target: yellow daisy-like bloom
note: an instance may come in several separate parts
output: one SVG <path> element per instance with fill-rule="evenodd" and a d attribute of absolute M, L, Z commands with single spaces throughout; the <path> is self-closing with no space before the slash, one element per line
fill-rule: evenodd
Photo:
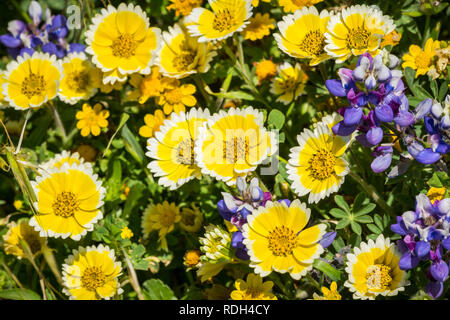
<path fill-rule="evenodd" d="M 353 294 L 353 299 L 373 300 L 377 295 L 388 296 L 396 296 L 400 291 L 404 291 L 404 286 L 409 284 L 406 279 L 408 273 L 399 268 L 399 262 L 401 255 L 394 243 L 391 243 L 389 238 L 385 238 L 381 233 L 375 241 L 370 240 L 366 243 L 362 241 L 359 248 L 354 248 L 353 253 L 349 253 L 346 257 L 347 261 L 345 270 L 348 274 L 348 279 L 344 284 Z"/>
<path fill-rule="evenodd" d="M 244 176 L 249 172 L 256 170 L 257 166 L 276 151 L 277 147 L 273 134 L 266 131 L 263 125 L 263 114 L 252 107 L 248 107 L 244 109 L 236 109 L 232 108 L 212 115 L 200 130 L 198 139 L 195 143 L 195 159 L 202 172 L 211 176 L 230 185 L 234 185 L 238 176 Z"/>
<path fill-rule="evenodd" d="M 230 297 L 233 300 L 277 300 L 277 297 L 271 292 L 274 282 L 270 281 L 263 282 L 262 278 L 258 275 L 252 274 L 248 274 L 247 281 L 240 279 L 236 280 L 235 284 L 236 290 L 231 292 Z"/>
<path fill-rule="evenodd" d="M 95 223 L 103 216 L 100 208 L 103 204 L 103 200 L 106 190 L 102 187 L 97 175 L 93 173 L 92 168 L 82 165 L 64 163 L 60 168 L 39 171 L 40 175 L 31 184 L 38 200 L 33 204 L 39 213 L 31 218 L 29 224 L 39 231 L 41 236 L 58 238 L 59 237 L 65 238 L 69 237 L 75 240 L 80 240 L 88 231 L 92 231 Z"/>
<path fill-rule="evenodd" d="M 190 36 L 183 24 L 176 24 L 172 27 L 169 27 L 169 31 L 162 34 L 163 41 L 158 53 L 155 63 L 159 66 L 162 73 L 166 76 L 180 79 L 195 73 L 204 73 L 208 71 L 210 67 L 210 63 L 216 52 L 210 50 L 210 46 L 206 43 L 198 42 L 197 38 Z"/>
<path fill-rule="evenodd" d="M 91 24 L 85 34 L 87 46 L 86 51 L 93 56 L 92 59 L 93 63 L 105 73 L 102 83 L 114 83 L 117 81 L 124 81 L 127 75 L 137 72 L 144 74 L 149 74 L 151 65 L 153 65 L 156 52 L 160 43 L 161 32 L 159 28 L 150 28 L 150 24 L 147 16 L 140 6 L 135 6 L 132 4 L 121 3 L 117 9 L 110 5 L 94 17 Z"/>
<path fill-rule="evenodd" d="M 326 41 L 325 51 L 331 56 L 335 58 L 337 63 L 341 63 L 348 59 L 351 55 L 357 56 L 367 52 L 374 56 L 378 54 L 381 39 L 395 29 L 395 25 L 392 19 L 382 13 L 377 6 L 356 5 L 344 9 L 338 14 L 331 17 L 328 23 L 325 35 Z"/>
<path fill-rule="evenodd" d="M 255 73 L 258 79 L 258 84 L 260 84 L 265 80 L 274 77 L 277 73 L 277 66 L 273 61 L 269 60 L 261 60 L 260 62 L 256 63 L 255 62 L 256 68 Z"/>
<path fill-rule="evenodd" d="M 201 252 L 198 250 L 188 250 L 185 254 L 183 258 L 183 263 L 187 268 L 186 270 L 188 271 L 195 267 L 199 264 Z"/>
<path fill-rule="evenodd" d="M 3 245 L 5 253 L 8 254 L 15 255 L 19 259 L 26 257 L 24 250 L 21 244 L 21 239 L 27 244 L 33 255 L 40 253 L 47 245 L 47 241 L 45 237 L 40 237 L 39 233 L 34 230 L 28 223 L 28 219 L 22 220 L 17 223 L 11 222 L 8 226 L 8 232 L 2 236 L 4 241 Z"/>
<path fill-rule="evenodd" d="M 99 300 L 103 299 L 110 300 L 114 295 L 123 293 L 118 278 L 121 274 L 122 269 L 120 261 L 116 263 L 115 252 L 107 246 L 101 244 L 97 247 L 93 246 L 84 248 L 80 247 L 71 254 L 65 261 L 62 268 L 64 288 L 63 292 L 70 297 L 71 300 Z"/>
<path fill-rule="evenodd" d="M 256 0 L 252 0 L 252 3 L 251 3 L 253 7 L 258 7 L 260 2 L 260 0 Z M 270 0 L 261 0 L 263 2 L 269 3 L 272 1 Z"/>
<path fill-rule="evenodd" d="M 439 188 L 433 187 L 432 187 L 428 190 L 427 195 L 433 205 L 435 203 L 433 202 L 439 201 L 443 199 L 446 193 L 446 188 L 444 187 Z"/>
<path fill-rule="evenodd" d="M 217 41 L 225 39 L 231 36 L 236 32 L 242 31 L 249 22 L 248 20 L 252 15 L 252 9 L 251 0 L 208 0 L 212 11 L 202 8 L 194 8 L 189 16 L 186 17 L 186 24 L 189 31 L 193 36 L 198 37 L 198 42 Z"/>
<path fill-rule="evenodd" d="M 288 62 L 284 62 L 281 66 L 278 66 L 278 76 L 272 80 L 270 92 L 275 95 L 279 95 L 276 101 L 286 104 L 286 105 L 296 100 L 300 95 L 304 93 L 305 84 L 308 80 L 308 77 L 301 67 L 297 62 L 295 66 L 290 65 Z"/>
<path fill-rule="evenodd" d="M 185 16 L 189 15 L 194 8 L 202 6 L 203 0 L 170 0 L 171 4 L 166 8 L 169 10 L 174 10 L 175 12 L 176 17 L 181 16 L 179 15 Z"/>
<path fill-rule="evenodd" d="M 320 296 L 315 293 L 313 295 L 313 299 L 316 300 L 341 300 L 341 296 L 337 290 L 337 284 L 334 280 L 331 284 L 329 289 L 325 287 L 322 287 L 321 289 L 323 296 Z"/>
<path fill-rule="evenodd" d="M 323 1 L 324 0 L 279 0 L 279 6 L 283 7 L 284 12 L 294 12 L 306 6 L 311 6 Z"/>
<path fill-rule="evenodd" d="M 274 34 L 278 47 L 284 52 L 292 57 L 304 59 L 310 59 L 309 65 L 313 66 L 325 60 L 331 58 L 325 51 L 325 34 L 328 23 L 330 19 L 330 14 L 325 10 L 321 10 L 320 15 L 315 7 L 306 7 L 301 10 L 295 12 L 284 17 L 278 24 L 279 33 Z"/>
<path fill-rule="evenodd" d="M 289 179 L 293 181 L 291 187 L 297 195 L 302 196 L 309 193 L 308 203 L 316 203 L 320 200 L 339 190 L 349 169 L 347 163 L 342 157 L 351 141 L 351 135 L 346 137 L 334 135 L 331 130 L 333 124 L 329 123 L 324 120 L 316 125 L 314 130 L 305 129 L 297 138 L 299 146 L 291 148 L 287 170 Z"/>
<path fill-rule="evenodd" d="M 70 53 L 62 60 L 63 76 L 59 86 L 58 97 L 63 101 L 69 104 L 74 104 L 81 100 L 87 100 L 93 96 L 97 91 L 97 84 L 101 78 L 101 71 L 93 66 L 84 53 L 81 52 L 77 53 Z"/>
<path fill-rule="evenodd" d="M 145 125 L 140 127 L 139 131 L 139 135 L 146 138 L 150 138 L 154 136 L 155 132 L 157 132 L 163 123 L 165 119 L 165 117 L 162 111 L 160 110 L 156 110 L 154 114 L 155 115 L 150 114 L 146 114 L 144 118 L 144 121 Z"/>
<path fill-rule="evenodd" d="M 134 234 L 133 233 L 128 227 L 125 227 L 121 229 L 121 235 L 120 235 L 122 239 L 128 239 L 132 238 Z"/>
<path fill-rule="evenodd" d="M 185 106 L 192 107 L 197 103 L 196 99 L 193 95 L 196 91 L 196 87 L 191 84 L 186 84 L 180 85 L 178 81 L 167 86 L 163 93 L 157 99 L 157 103 L 162 106 L 163 106 L 163 110 L 166 115 L 170 115 L 173 111 L 178 114 L 181 112 L 185 112 L 186 110 Z"/>
<path fill-rule="evenodd" d="M 284 273 L 288 272 L 293 279 L 299 279 L 312 269 L 312 263 L 325 250 L 319 243 L 325 233 L 326 225 L 320 224 L 304 229 L 308 223 L 310 216 L 310 210 L 296 198 L 289 206 L 284 202 L 267 202 L 265 207 L 260 207 L 252 212 L 248 217 L 248 223 L 243 226 L 244 243 L 247 247 L 250 258 L 250 267 L 254 268 L 254 272 L 263 277 L 267 276 L 273 271 Z"/>
<path fill-rule="evenodd" d="M 398 31 L 394 30 L 393 31 L 386 35 L 384 37 L 381 43 L 380 44 L 380 48 L 383 48 L 390 45 L 391 46 L 393 47 L 397 45 L 400 41 L 402 37 L 402 34 L 397 32 Z"/>
<path fill-rule="evenodd" d="M 83 158 L 76 152 L 74 153 L 65 150 L 60 153 L 61 154 L 56 154 L 53 158 L 44 163 L 39 167 L 43 169 L 44 170 L 50 170 L 54 168 L 60 169 L 64 163 L 66 163 L 70 166 L 75 163 L 75 164 L 79 165 L 83 165 L 87 167 L 93 166 L 89 163 L 85 163 Z"/>
<path fill-rule="evenodd" d="M 436 55 L 436 49 L 440 49 L 440 44 L 438 40 L 434 40 L 430 37 L 426 42 L 425 46 L 423 51 L 418 45 L 411 45 L 409 48 L 409 53 L 403 55 L 403 61 L 402 68 L 410 67 L 416 71 L 415 78 L 416 78 L 420 75 L 425 75 L 433 66 L 433 59 Z"/>
<path fill-rule="evenodd" d="M 181 218 L 179 209 L 177 205 L 173 203 L 169 204 L 166 200 L 161 204 L 152 204 L 147 207 L 144 212 L 141 223 L 142 231 L 144 235 L 144 239 L 147 239 L 152 231 L 157 230 L 158 232 L 160 245 L 163 250 L 168 251 L 168 247 L 166 237 L 167 234 L 174 230 L 175 224 L 179 222 Z"/>
<path fill-rule="evenodd" d="M 7 69 L 4 75 L 5 81 L 2 85 L 2 92 L 7 103 L 16 109 L 21 110 L 38 107 L 49 100 L 53 99 L 57 94 L 59 84 L 62 77 L 62 70 L 61 65 L 56 56 L 45 53 L 34 52 L 32 56 L 26 53 L 22 56 L 18 56 L 16 61 L 12 61 L 7 65 Z"/>
<path fill-rule="evenodd" d="M 81 135 L 85 137 L 91 134 L 95 136 L 99 135 L 101 131 L 101 128 L 106 128 L 108 125 L 108 120 L 106 120 L 109 116 L 109 111 L 102 109 L 102 105 L 99 103 L 95 104 L 93 109 L 89 104 L 85 103 L 82 107 L 82 111 L 78 111 L 76 114 L 76 119 L 78 119 L 77 128 L 81 130 Z"/>
<path fill-rule="evenodd" d="M 158 181 L 159 184 L 172 190 L 176 189 L 185 183 L 195 178 L 201 176 L 201 171 L 194 161 L 194 143 L 198 137 L 199 133 L 199 129 L 209 117 L 209 111 L 194 108 L 187 113 L 181 112 L 180 114 L 172 113 L 171 118 L 164 121 L 164 125 L 155 133 L 155 137 L 149 138 L 147 147 L 148 151 L 146 155 L 154 160 L 149 163 L 148 167 L 156 177 L 160 177 Z"/>
<path fill-rule="evenodd" d="M 270 30 L 275 28 L 275 20 L 271 18 L 268 13 L 262 15 L 258 12 L 255 16 L 249 19 L 249 23 L 244 30 L 244 39 L 252 40 L 253 41 L 261 39 L 266 36 L 270 35 Z"/>
<path fill-rule="evenodd" d="M 199 209 L 199 208 L 192 204 L 192 208 L 182 208 L 181 213 L 181 219 L 179 223 L 180 228 L 188 232 L 194 233 L 200 230 L 204 220 L 203 214 Z"/>
<path fill-rule="evenodd" d="M 160 96 L 166 87 L 174 83 L 178 83 L 176 79 L 163 78 L 157 66 L 151 68 L 152 71 L 150 75 L 144 76 L 140 75 L 136 73 L 131 75 L 130 80 L 130 84 L 136 89 L 128 93 L 128 98 L 131 100 L 137 100 L 140 104 L 144 104 L 150 97 L 156 97 Z"/>

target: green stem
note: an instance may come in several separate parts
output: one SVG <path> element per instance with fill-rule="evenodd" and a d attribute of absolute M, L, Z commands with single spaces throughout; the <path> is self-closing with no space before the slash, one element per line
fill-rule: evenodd
<path fill-rule="evenodd" d="M 48 104 L 55 118 L 55 121 L 57 126 L 61 132 L 61 134 L 63 138 L 63 143 L 64 145 L 67 140 L 67 135 L 63 124 L 58 112 L 51 101 L 50 100 Z"/>
<path fill-rule="evenodd" d="M 120 247 L 121 249 L 125 259 L 129 275 L 129 278 L 132 286 L 137 295 L 139 300 L 145 300 L 144 296 L 143 296 L 141 288 L 134 268 L 125 250 L 121 245 Z"/>
<path fill-rule="evenodd" d="M 208 94 L 205 89 L 207 86 L 207 85 L 204 81 L 199 74 L 195 74 L 193 78 L 199 89 L 199 90 L 205 101 L 206 105 L 209 110 L 212 105 L 211 101 L 211 97 Z"/>
<path fill-rule="evenodd" d="M 357 182 L 359 183 L 366 192 L 375 202 L 378 205 L 386 212 L 390 215 L 390 216 L 395 217 L 396 215 L 393 210 L 380 196 L 377 192 L 375 188 L 375 187 L 368 183 L 363 179 L 356 173 L 353 171 L 349 171 L 349 175 Z"/>
<path fill-rule="evenodd" d="M 18 154 L 20 152 L 21 144 L 22 144 L 25 131 L 27 123 L 30 117 L 31 113 L 31 108 L 29 108 L 26 114 L 24 123 L 22 129 L 18 144 L 16 151 L 15 150 L 14 154 Z"/>
<path fill-rule="evenodd" d="M 426 41 L 430 34 L 430 25 L 431 15 L 427 14 L 426 17 L 424 33 L 422 41 L 422 48 L 424 48 Z"/>

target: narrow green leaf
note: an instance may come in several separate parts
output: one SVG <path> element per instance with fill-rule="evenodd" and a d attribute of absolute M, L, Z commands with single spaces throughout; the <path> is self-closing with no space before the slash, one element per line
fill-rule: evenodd
<path fill-rule="evenodd" d="M 378 234 L 382 233 L 380 232 L 382 231 L 373 224 L 368 224 L 367 226 L 369 230 L 373 232 L 378 235 Z"/>
<path fill-rule="evenodd" d="M 4 299 L 13 300 L 41 300 L 41 297 L 37 293 L 33 291 L 28 289 L 23 289 L 17 288 L 15 289 L 9 289 L 1 290 L 0 293 L 0 298 Z"/>
<path fill-rule="evenodd" d="M 448 89 L 448 81 L 446 81 L 442 83 L 439 89 L 438 98 L 439 101 L 443 101 L 447 93 Z"/>
<path fill-rule="evenodd" d="M 340 220 L 336 226 L 336 229 L 341 229 L 345 227 L 350 224 L 351 221 L 348 219 L 343 219 L 341 220 Z"/>
<path fill-rule="evenodd" d="M 355 218 L 356 217 L 360 216 L 365 215 L 371 212 L 376 208 L 376 204 L 370 203 L 369 204 L 363 207 L 359 210 L 354 213 Z"/>
<path fill-rule="evenodd" d="M 337 218 L 344 218 L 348 217 L 348 213 L 347 213 L 342 210 L 338 208 L 334 208 L 332 209 L 331 209 L 329 213 L 334 217 Z"/>
<path fill-rule="evenodd" d="M 328 263 L 322 260 L 318 259 L 315 259 L 313 263 L 313 267 L 321 271 L 325 274 L 333 281 L 340 281 L 341 279 L 341 273 L 340 271 L 336 269 Z"/>
<path fill-rule="evenodd" d="M 123 113 L 120 119 L 119 125 L 109 141 L 107 146 L 103 154 L 103 158 L 105 156 L 110 147 L 110 146 L 116 135 L 125 124 L 128 120 L 130 117 L 127 113 Z"/>
<path fill-rule="evenodd" d="M 381 216 L 377 214 L 374 217 L 374 219 L 375 223 L 380 230 L 383 230 L 384 228 Z"/>
<path fill-rule="evenodd" d="M 144 162 L 145 156 L 144 152 L 140 145 L 135 136 L 130 130 L 126 124 L 125 124 L 122 129 L 122 135 L 125 141 L 125 147 L 129 153 L 133 156 L 133 158 L 141 164 Z"/>
<path fill-rule="evenodd" d="M 373 220 L 370 216 L 364 215 L 363 216 L 359 216 L 354 218 L 354 221 L 361 223 L 364 223 L 365 224 L 373 222 Z"/>
<path fill-rule="evenodd" d="M 430 83 L 430 87 L 432 91 L 434 97 L 438 97 L 438 86 L 436 80 L 431 80 Z"/>
<path fill-rule="evenodd" d="M 350 209 L 347 203 L 343 197 L 339 195 L 336 195 L 334 198 L 335 201 L 337 205 L 343 209 L 345 211 L 349 213 L 350 213 Z"/>
<path fill-rule="evenodd" d="M 351 228 L 356 234 L 361 235 L 362 230 L 361 226 L 357 223 L 353 221 L 350 222 Z"/>

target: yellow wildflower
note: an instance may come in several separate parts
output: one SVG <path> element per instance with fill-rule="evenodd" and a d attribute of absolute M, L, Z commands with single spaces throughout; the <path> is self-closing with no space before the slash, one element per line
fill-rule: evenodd
<path fill-rule="evenodd" d="M 85 137 L 92 133 L 92 135 L 97 136 L 100 134 L 101 128 L 106 128 L 108 125 L 108 120 L 106 120 L 109 116 L 109 111 L 103 110 L 101 104 L 97 103 L 93 108 L 86 103 L 82 106 L 82 111 L 78 111 L 75 117 L 79 120 L 77 124 L 77 128 L 81 130 L 81 135 Z"/>

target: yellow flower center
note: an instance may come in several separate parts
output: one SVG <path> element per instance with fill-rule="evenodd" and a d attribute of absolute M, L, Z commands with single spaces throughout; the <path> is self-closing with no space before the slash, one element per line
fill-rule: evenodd
<path fill-rule="evenodd" d="M 318 180 L 323 180 L 329 177 L 334 173 L 336 161 L 336 158 L 332 152 L 322 149 L 321 149 L 312 156 L 309 162 L 310 166 L 309 169 L 313 177 Z"/>
<path fill-rule="evenodd" d="M 76 210 L 78 210 L 79 206 L 78 199 L 77 201 L 76 195 L 71 192 L 64 192 L 66 191 L 62 192 L 57 196 L 55 201 L 54 201 L 52 206 L 54 214 L 65 218 L 73 216 Z"/>
<path fill-rule="evenodd" d="M 268 245 L 269 248 L 275 256 L 286 256 L 292 254 L 293 249 L 297 246 L 297 235 L 294 231 L 287 227 L 283 226 L 276 226 L 273 230 L 269 232 L 268 239 L 269 244 Z"/>
<path fill-rule="evenodd" d="M 224 9 L 215 14 L 215 17 L 213 21 L 213 29 L 214 29 L 220 32 L 226 31 L 230 29 L 231 29 L 234 24 L 234 19 L 233 15 L 230 11 L 229 9 Z"/>
<path fill-rule="evenodd" d="M 166 210 L 160 214 L 160 222 L 164 227 L 168 227 L 172 226 L 174 222 L 176 217 L 175 212 L 174 212 L 170 210 Z"/>
<path fill-rule="evenodd" d="M 165 92 L 164 95 L 166 99 L 169 104 L 177 104 L 182 102 L 183 95 L 182 92 L 181 88 L 177 87 L 177 88 L 172 89 Z"/>
<path fill-rule="evenodd" d="M 134 55 L 135 55 L 135 51 L 137 47 L 137 43 L 134 39 L 132 35 L 126 34 L 121 34 L 117 39 L 113 41 L 112 48 L 113 55 L 118 57 L 125 58 L 129 58 Z"/>
<path fill-rule="evenodd" d="M 42 94 L 45 90 L 46 83 L 43 76 L 32 73 L 29 73 L 31 74 L 22 81 L 21 90 L 22 94 L 24 94 L 29 99 L 34 96 L 36 96 Z"/>
<path fill-rule="evenodd" d="M 246 157 L 249 153 L 249 142 L 247 137 L 237 136 L 232 137 L 234 138 L 224 141 L 223 149 L 223 153 L 227 161 L 231 163 L 236 163 L 240 160 L 245 161 Z"/>
<path fill-rule="evenodd" d="M 312 55 L 318 56 L 324 52 L 324 41 L 325 37 L 323 35 L 320 31 L 321 30 L 313 30 L 308 33 L 304 38 L 301 44 L 300 45 L 300 49 Z"/>
<path fill-rule="evenodd" d="M 370 32 L 369 32 L 363 28 L 359 27 L 361 28 L 355 28 L 350 30 L 348 34 L 347 40 L 347 44 L 350 48 L 354 49 L 358 49 L 358 50 L 367 48 L 369 43 L 370 36 Z"/>
<path fill-rule="evenodd" d="M 90 73 L 81 71 L 82 72 L 73 72 L 68 74 L 67 77 L 67 83 L 68 87 L 76 91 L 85 91 L 88 85 L 89 81 L 89 74 Z"/>
<path fill-rule="evenodd" d="M 190 65 L 194 62 L 195 56 L 196 56 L 194 52 L 188 50 L 184 50 L 173 58 L 173 65 L 177 71 L 186 71 Z"/>
<path fill-rule="evenodd" d="M 281 84 L 281 88 L 286 91 L 293 91 L 296 89 L 297 85 L 297 80 L 293 77 L 289 77 L 283 80 Z"/>
<path fill-rule="evenodd" d="M 366 279 L 367 287 L 371 290 L 386 290 L 389 286 L 393 278 L 390 275 L 391 267 L 382 264 L 378 264 L 369 266 L 366 272 Z"/>
<path fill-rule="evenodd" d="M 105 284 L 106 280 L 106 276 L 100 267 L 96 266 L 92 266 L 94 267 L 89 267 L 85 269 L 81 278 L 82 286 L 84 288 L 91 291 L 95 291 L 97 288 L 101 287 Z"/>
<path fill-rule="evenodd" d="M 194 141 L 190 138 L 183 140 L 178 146 L 178 151 L 177 158 L 178 162 L 182 164 L 189 165 L 194 163 Z"/>
<path fill-rule="evenodd" d="M 417 68 L 422 69 L 428 68 L 429 67 L 431 63 L 431 59 L 429 55 L 428 54 L 424 52 L 421 52 L 417 54 L 415 58 L 415 63 L 417 67 Z"/>

